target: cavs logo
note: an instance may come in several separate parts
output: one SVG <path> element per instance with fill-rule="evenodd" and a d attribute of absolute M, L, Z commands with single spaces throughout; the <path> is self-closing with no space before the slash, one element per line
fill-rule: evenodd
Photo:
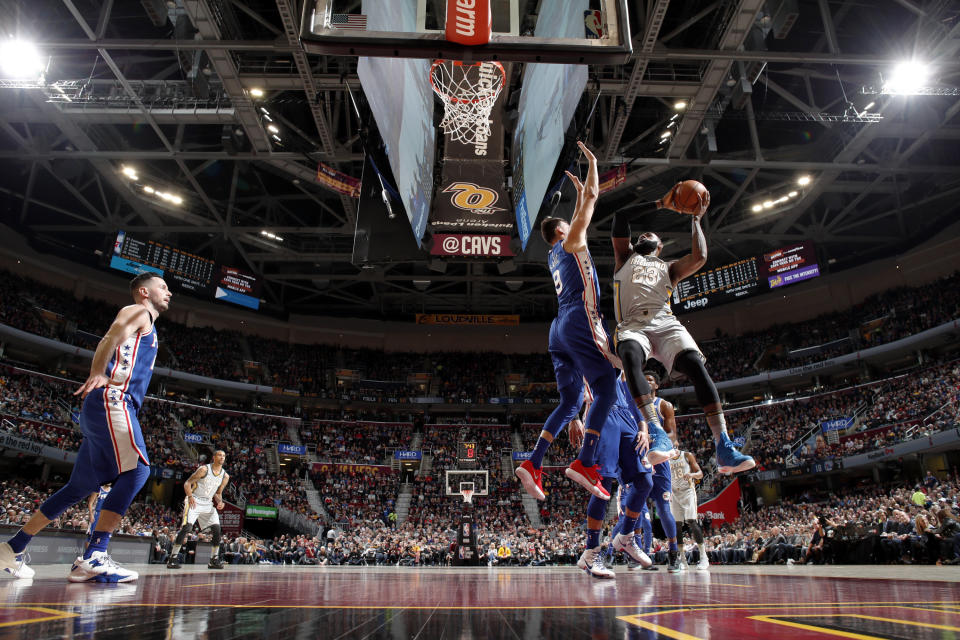
<path fill-rule="evenodd" d="M 484 215 L 488 215 L 498 211 L 504 211 L 504 209 L 494 206 L 500 197 L 496 191 L 473 183 L 463 182 L 455 182 L 444 188 L 443 193 L 452 193 L 451 204 L 459 209 Z"/>

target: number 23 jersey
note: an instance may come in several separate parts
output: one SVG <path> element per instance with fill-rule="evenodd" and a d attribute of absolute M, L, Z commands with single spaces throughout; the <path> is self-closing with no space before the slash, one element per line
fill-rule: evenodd
<path fill-rule="evenodd" d="M 620 323 L 645 315 L 652 315 L 664 309 L 669 309 L 669 303 L 673 290 L 668 263 L 660 258 L 652 255 L 641 255 L 634 253 L 616 273 L 614 277 L 616 320 Z"/>

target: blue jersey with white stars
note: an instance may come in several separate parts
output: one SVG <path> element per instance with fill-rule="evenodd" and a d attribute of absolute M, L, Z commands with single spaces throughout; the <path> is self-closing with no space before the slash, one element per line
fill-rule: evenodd
<path fill-rule="evenodd" d="M 107 387 L 107 396 L 113 401 L 124 401 L 132 404 L 138 413 L 150 382 L 158 349 L 157 329 L 152 325 L 149 330 L 143 333 L 137 332 L 127 338 L 116 350 L 105 372 L 110 380 Z"/>
<path fill-rule="evenodd" d="M 553 279 L 561 313 L 575 309 L 586 309 L 588 314 L 597 314 L 600 295 L 600 287 L 594 263 L 588 249 L 569 254 L 559 241 L 553 245 L 548 255 L 548 267 Z"/>

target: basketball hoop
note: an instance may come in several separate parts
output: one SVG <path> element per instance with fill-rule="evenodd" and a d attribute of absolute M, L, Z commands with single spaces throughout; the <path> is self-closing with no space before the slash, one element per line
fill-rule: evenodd
<path fill-rule="evenodd" d="M 505 72 L 503 66 L 498 62 L 480 62 L 468 63 L 457 61 L 437 59 L 433 62 L 430 73 L 431 87 L 444 103 L 444 117 L 440 125 L 445 133 L 462 144 L 474 144 L 491 136 L 490 114 L 504 84 Z"/>
<path fill-rule="evenodd" d="M 472 504 L 472 498 L 474 494 L 474 489 L 465 489 L 460 492 L 463 497 L 464 503 L 468 504 Z"/>

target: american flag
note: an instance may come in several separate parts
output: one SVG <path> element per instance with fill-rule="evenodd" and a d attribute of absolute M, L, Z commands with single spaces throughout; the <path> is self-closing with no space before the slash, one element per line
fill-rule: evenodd
<path fill-rule="evenodd" d="M 360 14 L 331 14 L 331 28 L 344 29 L 366 30 L 367 16 Z"/>

